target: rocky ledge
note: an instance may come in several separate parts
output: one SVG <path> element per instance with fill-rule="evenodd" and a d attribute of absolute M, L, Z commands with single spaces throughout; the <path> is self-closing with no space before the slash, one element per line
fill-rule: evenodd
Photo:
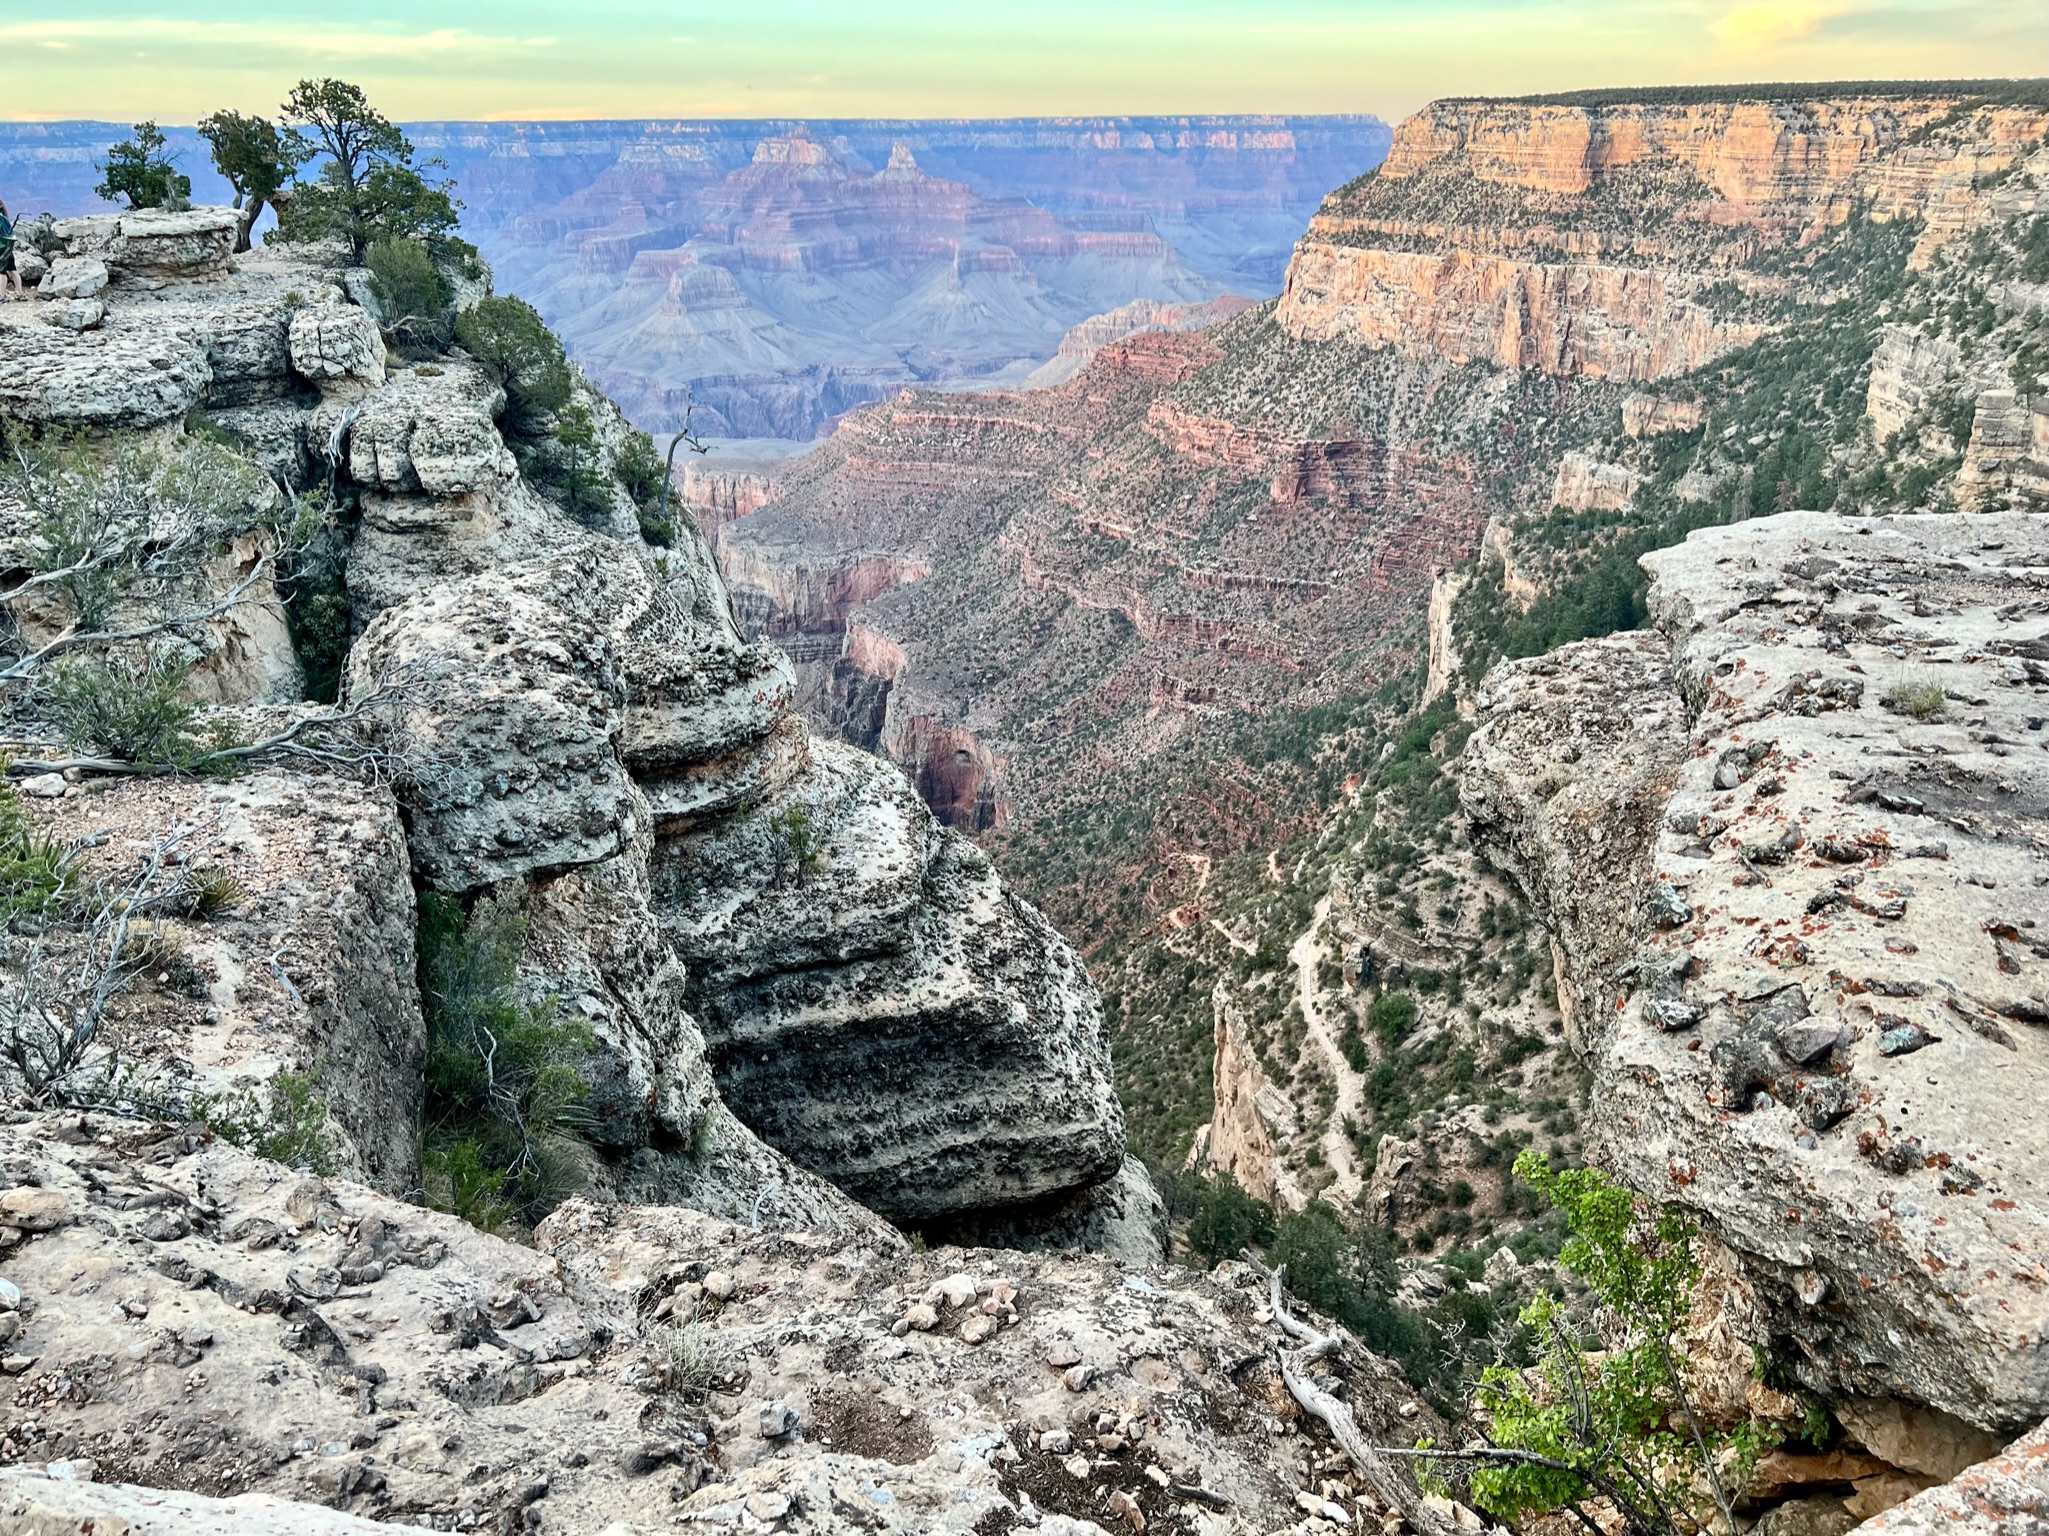
<path fill-rule="evenodd" d="M 1560 995 L 1595 1080 L 1590 1125 L 1598 1151 L 1639 1191 L 1690 1211 L 1735 1260 L 1745 1334 L 1923 1485 L 1949 1477 L 2049 1415 L 2049 945 L 2043 892 L 2049 872 L 2049 615 L 2042 600 L 2049 518 L 2021 514 L 1870 519 L 1791 513 L 1705 531 L 1648 558 L 1654 631 L 1589 642 L 1497 669 L 1482 691 L 1462 796 L 1480 837 L 1524 886 L 1553 933 Z M 1885 1517 L 1884 1529 L 1967 1529 L 1918 1511 L 1919 1499 Z"/>
<path fill-rule="evenodd" d="M 1113 1241 L 1139 1259 L 1161 1254 L 1158 1201 L 1127 1166 L 1096 988 L 1067 944 L 874 758 L 812 740 L 792 711 L 792 669 L 777 649 L 744 639 L 701 534 L 685 519 L 669 548 L 649 544 L 617 468 L 630 428 L 579 376 L 573 397 L 595 422 L 601 486 L 572 520 L 546 482 L 546 444 L 515 437 L 498 378 L 457 348 L 406 360 L 386 352 L 369 275 L 297 249 L 231 256 L 233 213 L 60 220 L 37 303 L 0 306 L 0 413 L 32 425 L 176 443 L 187 428 L 231 441 L 283 488 L 333 495 L 352 630 L 342 698 L 393 766 L 386 783 L 283 771 L 219 796 L 72 774 L 31 804 L 48 829 L 111 850 L 182 826 L 243 884 L 245 921 L 177 936 L 205 950 L 197 987 L 140 1001 L 125 1050 L 214 1088 L 246 1087 L 285 1069 L 313 1074 L 347 1169 L 394 1194 L 417 1186 L 422 1026 L 412 929 L 416 885 L 461 899 L 513 900 L 526 921 L 519 987 L 589 1022 L 597 1195 L 688 1204 L 769 1223 L 871 1231 L 877 1220 L 993 1222 L 1018 1241 Z M 279 608 L 269 580 L 190 639 L 210 702 L 227 711 L 302 712 L 299 660 Z M 34 538 L 23 508 L 0 507 L 9 543 Z M 250 549 L 269 537 L 252 505 Z"/>
<path fill-rule="evenodd" d="M 66 1115 L 0 1127 L 1 1209 L 12 1233 L 0 1319 L 15 1400 L 4 1425 L 9 1455 L 28 1464 L 0 1475 L 0 1530 L 365 1534 L 397 1522 L 439 1530 L 633 1532 L 657 1529 L 1101 1534 L 1103 1530 L 1202 1533 L 1379 1527 L 1382 1507 L 1281 1383 L 1263 1286 L 1241 1265 L 1207 1275 L 1092 1257 L 942 1248 L 918 1256 L 873 1234 L 767 1231 L 674 1207 L 565 1204 L 522 1247 L 351 1183 L 296 1174 L 180 1128 Z M 1319 1364 L 1378 1441 L 1442 1429 L 1385 1364 L 1351 1346 Z"/>

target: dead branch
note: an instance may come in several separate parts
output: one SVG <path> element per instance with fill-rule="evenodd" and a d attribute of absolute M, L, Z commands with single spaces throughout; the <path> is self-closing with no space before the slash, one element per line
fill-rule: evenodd
<path fill-rule="evenodd" d="M 1285 1265 L 1270 1271 L 1248 1253 L 1243 1258 L 1269 1281 L 1271 1313 L 1284 1333 L 1302 1342 L 1298 1349 L 1277 1348 L 1283 1382 L 1304 1413 L 1324 1424 L 1342 1450 L 1372 1486 L 1384 1506 L 1397 1510 L 1422 1536 L 1462 1536 L 1457 1527 L 1424 1504 L 1418 1490 L 1398 1476 L 1360 1430 L 1348 1406 L 1315 1384 L 1305 1367 L 1338 1352 L 1346 1341 L 1343 1332 L 1325 1335 L 1288 1313 L 1284 1292 Z"/>

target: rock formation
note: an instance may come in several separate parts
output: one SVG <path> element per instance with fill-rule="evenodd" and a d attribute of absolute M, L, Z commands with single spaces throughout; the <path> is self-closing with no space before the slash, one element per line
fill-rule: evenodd
<path fill-rule="evenodd" d="M 297 1175 L 183 1129 L 72 1114 L 0 1128 L 10 1249 L 0 1310 L 15 1401 L 5 1423 L 10 1468 L 0 1474 L 0 1527 L 13 1531 L 221 1532 L 363 1536 L 397 1526 L 499 1531 L 787 1530 L 1067 1531 L 1224 1529 L 1287 1530 L 1314 1504 L 1378 1523 L 1383 1506 L 1281 1388 L 1259 1281 L 1241 1264 L 1207 1276 L 1164 1266 L 1135 1271 L 1101 1257 L 937 1248 L 920 1256 L 873 1234 L 765 1230 L 674 1207 L 566 1203 L 522 1246 L 348 1182 Z M 1380 1436 L 1430 1432 L 1436 1419 L 1381 1362 L 1353 1346 L 1329 1361 L 1363 1427 Z"/>
<path fill-rule="evenodd" d="M 1737 1255 L 1763 1310 L 1771 1349 L 1826 1400 L 1899 1400 L 2002 1436 L 2049 1414 L 2042 1286 L 2025 1256 L 2042 1249 L 2049 1209 L 2041 1124 L 2010 1109 L 2049 1093 L 2049 956 L 2027 893 L 2040 880 L 2042 635 L 2022 596 L 2049 537 L 2042 517 L 1858 519 L 1801 512 L 1709 531 L 1650 558 L 1657 632 L 1588 643 L 1501 670 L 1483 692 L 1464 794 L 1479 833 L 1516 874 L 1557 940 L 1559 989 L 1595 1078 L 1593 1110 L 1601 1152 L 1639 1189 L 1690 1210 Z"/>
<path fill-rule="evenodd" d="M 1028 1241 L 1031 1209 L 1142 1208 L 1128 1172 L 1097 994 L 1072 950 L 881 763 L 803 731 L 783 655 L 736 632 L 724 587 L 694 529 L 665 551 L 643 543 L 634 507 L 616 479 L 573 521 L 527 476 L 500 427 L 505 391 L 462 356 L 396 359 L 340 271 L 273 249 L 228 259 L 231 220 L 201 211 L 58 222 L 67 250 L 105 265 L 104 316 L 85 331 L 41 323 L 54 300 L 0 311 L 0 404 L 32 424 L 172 432 L 197 409 L 290 484 L 328 486 L 360 515 L 345 561 L 354 625 L 341 702 L 394 767 L 388 788 L 314 772 L 265 773 L 217 791 L 76 776 L 37 804 L 42 824 L 116 862 L 175 824 L 244 894 L 226 925 L 188 924 L 203 986 L 138 1000 L 124 1029 L 139 1056 L 228 1089 L 307 1072 L 327 1105 L 344 1167 L 391 1192 L 417 1186 L 422 1034 L 413 942 L 413 882 L 458 899 L 516 899 L 526 912 L 522 986 L 590 1023 L 595 1189 L 802 1226 L 873 1228 L 864 1200 L 902 1221 L 1001 1219 Z M 283 625 L 232 637 L 259 656 L 211 673 L 211 698 L 229 709 L 271 703 L 299 672 Z M 628 431 L 615 409 L 578 381 L 610 462 Z M 1100 1230 L 1158 1253 L 1158 1233 L 1141 1220 Z"/>

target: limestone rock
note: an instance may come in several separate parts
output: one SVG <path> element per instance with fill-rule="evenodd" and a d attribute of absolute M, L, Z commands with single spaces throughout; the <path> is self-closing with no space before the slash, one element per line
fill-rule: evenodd
<path fill-rule="evenodd" d="M 111 276 L 105 263 L 95 258 L 79 257 L 60 257 L 52 263 L 38 286 L 42 297 L 54 300 L 92 299 L 106 288 Z"/>
<path fill-rule="evenodd" d="M 30 318 L 31 306 L 12 306 L 0 311 L 0 412 L 31 423 L 75 425 L 100 429 L 149 427 L 181 417 L 200 401 L 212 378 L 204 347 L 179 331 L 104 324 L 84 331 L 53 328 Z"/>
<path fill-rule="evenodd" d="M 45 313 L 46 322 L 61 329 L 79 331 L 94 329 L 105 319 L 106 307 L 102 301 L 90 297 L 71 299 Z"/>
<path fill-rule="evenodd" d="M 886 1215 L 913 1221 L 1028 1202 L 1113 1176 L 1123 1157 L 1123 1119 L 1111 1085 L 1098 998 L 1076 956 L 1036 912 L 1003 889 L 982 853 L 950 833 L 940 833 L 927 862 L 912 843 L 882 844 L 896 862 L 869 863 L 859 852 L 860 818 L 841 820 L 851 839 L 829 853 L 798 927 L 781 935 L 768 914 L 797 912 L 790 895 L 753 875 L 765 862 L 755 848 L 775 824 L 771 815 L 711 837 L 682 868 L 694 870 L 701 894 L 689 906 L 671 907 L 657 890 L 666 925 L 687 962 L 695 959 L 709 933 L 689 917 L 752 889 L 754 939 L 693 990 L 724 1097 L 766 1140 Z M 864 885 L 902 912 L 893 935 L 882 932 Z M 831 874 L 844 857 L 853 884 Z M 819 746 L 825 761 L 850 751 Z"/>
<path fill-rule="evenodd" d="M 2008 1446 L 2003 1452 L 1964 1471 L 1949 1482 L 1916 1495 L 1854 1528 L 1855 1536 L 2034 1536 L 2049 1528 L 2049 1424 L 2045 1424 Z"/>
<path fill-rule="evenodd" d="M 374 728 L 408 759 L 401 783 L 413 863 L 423 878 L 443 891 L 467 891 L 518 875 L 596 862 L 617 855 L 634 837 L 640 802 L 616 755 L 622 697 L 616 657 L 606 636 L 566 614 L 554 601 L 586 555 L 510 568 L 435 588 L 379 616 L 350 653 L 347 696 L 358 701 L 386 684 L 403 688 L 397 707 Z"/>
<path fill-rule="evenodd" d="M 107 1483 L 55 1476 L 31 1466 L 0 1469 L 0 1528 L 19 1533 L 96 1532 L 112 1536 L 386 1536 L 388 1525 L 305 1502 L 261 1494 L 219 1498 L 121 1483 Z"/>
<path fill-rule="evenodd" d="M 299 309 L 289 321 L 289 344 L 292 367 L 301 375 L 315 381 L 352 381 L 371 386 L 384 383 L 386 352 L 376 322 L 367 312 L 353 305 L 330 304 Z"/>
<path fill-rule="evenodd" d="M 281 1070 L 306 1074 L 326 1107 L 324 1136 L 351 1175 L 392 1192 L 416 1187 L 425 1031 L 415 984 L 414 903 L 404 837 L 390 792 L 342 780 L 264 771 L 225 784 L 141 778 L 91 782 L 60 798 L 33 802 L 38 831 L 64 843 L 88 843 L 84 874 L 110 883 L 130 877 L 149 840 L 182 826 L 190 864 L 232 883 L 232 900 L 215 916 L 164 922 L 161 936 L 207 983 L 196 993 L 155 987 L 144 1030 L 120 1042 L 131 1068 L 172 1074 L 187 1089 L 224 1095 L 252 1089 L 258 1097 Z"/>
<path fill-rule="evenodd" d="M 1601 1153 L 1642 1193 L 1687 1207 L 1739 1260 L 1776 1353 L 1826 1399 L 1898 1399 L 1994 1434 L 2011 1433 L 2049 1410 L 2049 1301 L 2013 1256 L 2049 1245 L 2049 1171 L 2038 1121 L 2011 1108 L 2049 1100 L 2049 969 L 2027 894 L 2040 879 L 2049 769 L 2032 745 L 2048 637 L 2021 597 L 2049 550 L 2042 519 L 2016 515 L 1865 520 L 1795 512 L 1702 532 L 1646 558 L 1660 633 L 1584 643 L 1489 678 L 1464 797 L 1482 840 L 1527 889 L 1557 942 L 1561 990 L 1595 1074 L 1593 1121 Z M 1841 1026 L 1831 1050 L 1803 1064 L 1787 1053 L 1788 1024 Z M 1669 1033 L 1651 1005 L 1662 997 L 1698 1005 L 1699 1024 Z M 1911 1024 L 1932 1042 L 1910 1055 L 1886 1055 L 1883 1037 Z M 1630 908 L 1664 890 L 1670 911 Z"/>
<path fill-rule="evenodd" d="M 1293 1486 L 1272 1472 L 1270 1326 L 1258 1320 L 1259 1284 L 1248 1272 L 1155 1271 L 1137 1286 L 1109 1259 L 942 1249 L 920 1256 L 887 1235 L 762 1231 L 690 1210 L 571 1201 L 539 1225 L 530 1249 L 340 1180 L 303 1179 L 184 1128 L 74 1115 L 0 1127 L 0 1161 L 83 1216 L 30 1237 L 8 1255 L 24 1313 L 22 1391 L 40 1394 L 31 1427 L 11 1427 L 23 1460 L 48 1463 L 73 1446 L 109 1446 L 99 1470 L 163 1489 L 228 1485 L 244 1491 L 228 1503 L 110 1483 L 62 1487 L 24 1471 L 0 1480 L 0 1513 L 36 1505 L 102 1529 L 288 1531 L 353 1536 L 351 1521 L 471 1517 L 481 1528 L 516 1528 L 537 1503 L 548 1527 L 670 1529 L 680 1508 L 693 1528 L 735 1528 L 783 1508 L 786 1530 L 844 1531 L 847 1511 L 945 1512 L 949 1528 L 1013 1531 L 1059 1461 L 1042 1437 L 1086 1416 L 1124 1427 L 1098 1436 L 1096 1455 L 1154 1520 L 1177 1506 L 1168 1484 L 1192 1469 L 1256 1530 L 1291 1523 Z M 895 1335 L 870 1320 L 899 1316 L 938 1279 L 957 1274 L 1023 1301 L 1018 1320 L 969 1345 L 953 1327 Z M 1440 1433 L 1434 1419 L 1401 1420 L 1409 1392 L 1392 1367 L 1351 1347 L 1327 1362 L 1368 1435 Z M 724 1380 L 746 1375 L 737 1408 L 682 1395 L 663 1374 L 677 1306 L 710 1289 L 715 1270 L 731 1278 L 723 1304 L 694 1323 L 695 1346 Z M 148 1310 L 72 1305 L 67 1291 L 80 1273 Z M 1093 1362 L 1077 1389 L 1043 1361 L 1064 1340 Z M 796 1413 L 795 1438 L 763 1440 L 762 1403 Z M 103 1388 L 90 1394 L 41 1391 L 90 1372 Z M 166 1212 L 183 1218 L 181 1236 L 147 1235 Z"/>
<path fill-rule="evenodd" d="M 152 283 L 172 279 L 207 279 L 226 271 L 239 227 L 239 214 L 231 208 L 196 207 L 184 210 L 148 209 L 56 220 L 54 230 L 72 256 L 95 258 L 124 274 Z"/>
<path fill-rule="evenodd" d="M 439 498 L 496 491 L 517 473 L 517 464 L 494 424 L 503 403 L 503 393 L 476 364 L 453 362 L 415 365 L 392 373 L 387 385 L 360 401 L 343 425 L 340 409 L 331 406 L 314 415 L 315 432 L 342 430 L 345 437 L 348 475 L 360 486 L 388 493 L 423 492 Z"/>

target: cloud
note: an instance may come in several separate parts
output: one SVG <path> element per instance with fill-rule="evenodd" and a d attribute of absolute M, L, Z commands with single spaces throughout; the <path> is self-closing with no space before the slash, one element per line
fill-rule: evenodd
<path fill-rule="evenodd" d="M 1856 0 L 1742 0 L 1712 25 L 1713 34 L 1732 52 L 1740 54 L 1766 53 L 1785 43 L 1797 41 L 1813 34 L 1827 21 L 1853 11 Z"/>
<path fill-rule="evenodd" d="M 0 26 L 0 47 L 10 43 L 51 48 L 98 44 L 120 46 L 125 52 L 154 48 L 255 49 L 304 58 L 365 61 L 528 51 L 552 45 L 553 38 L 495 36 L 447 26 L 419 32 L 360 30 L 324 30 L 249 23 L 134 17 L 87 19 L 48 18 Z"/>

